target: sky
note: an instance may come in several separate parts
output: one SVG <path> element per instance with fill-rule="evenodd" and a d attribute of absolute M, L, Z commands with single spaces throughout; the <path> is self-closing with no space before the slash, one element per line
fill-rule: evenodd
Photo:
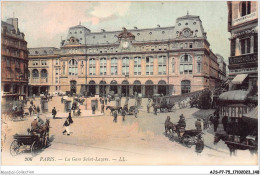
<path fill-rule="evenodd" d="M 19 19 L 19 27 L 20 31 L 25 33 L 25 38 L 28 43 L 28 48 L 37 47 L 60 47 L 61 36 L 65 40 L 69 27 L 77 25 L 80 23 L 88 28 L 93 32 L 98 32 L 105 28 L 106 31 L 121 30 L 123 26 L 130 30 L 135 26 L 139 28 L 151 28 L 156 27 L 158 23 L 161 27 L 174 26 L 177 18 L 186 15 L 188 10 L 190 15 L 195 15 L 200 16 L 204 28 L 207 33 L 208 40 L 211 46 L 210 47 L 214 53 L 218 53 L 224 57 L 227 62 L 230 51 L 229 40 L 230 34 L 227 30 L 228 10 L 226 1 L 214 2 L 199 2 L 201 1 L 193 2 L 129 2 L 84 2 L 80 1 L 76 2 L 67 1 L 47 2 L 24 2 L 11 1 L 7 2 L 2 2 L 1 19 L 4 21 L 13 16 Z"/>

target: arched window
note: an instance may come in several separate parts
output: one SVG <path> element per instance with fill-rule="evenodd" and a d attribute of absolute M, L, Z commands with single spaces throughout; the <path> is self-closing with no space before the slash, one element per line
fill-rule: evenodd
<path fill-rule="evenodd" d="M 95 58 L 90 58 L 89 63 L 89 75 L 95 75 Z"/>
<path fill-rule="evenodd" d="M 159 56 L 158 60 L 159 72 L 158 71 L 159 75 L 166 75 L 166 56 Z"/>
<path fill-rule="evenodd" d="M 146 75 L 153 75 L 153 61 L 154 63 L 153 59 L 154 60 L 152 56 L 147 56 L 146 59 Z"/>
<path fill-rule="evenodd" d="M 190 80 L 184 80 L 182 81 L 181 82 L 181 90 L 182 94 L 189 93 L 190 91 L 191 85 L 190 84 Z"/>
<path fill-rule="evenodd" d="M 41 78 L 47 78 L 48 74 L 46 69 L 42 69 L 41 72 Z"/>
<path fill-rule="evenodd" d="M 35 78 L 39 78 L 39 71 L 36 69 L 35 68 L 32 72 L 32 77 Z"/>
<path fill-rule="evenodd" d="M 122 74 L 125 75 L 129 75 L 129 57 L 123 57 L 122 60 L 123 65 L 122 66 Z"/>
<path fill-rule="evenodd" d="M 75 59 L 71 59 L 69 62 L 69 75 L 75 76 L 73 75 L 78 75 L 78 63 Z"/>
<path fill-rule="evenodd" d="M 118 71 L 117 68 L 118 66 L 117 59 L 118 58 L 114 57 L 112 58 L 111 59 L 111 75 L 117 75 Z"/>
<path fill-rule="evenodd" d="M 100 75 L 106 75 L 106 58 L 101 58 L 100 61 Z"/>
<path fill-rule="evenodd" d="M 185 54 L 181 56 L 180 59 L 180 74 L 192 74 L 192 56 L 187 54 Z"/>
<path fill-rule="evenodd" d="M 135 57 L 134 60 L 134 75 L 141 75 L 141 57 Z"/>

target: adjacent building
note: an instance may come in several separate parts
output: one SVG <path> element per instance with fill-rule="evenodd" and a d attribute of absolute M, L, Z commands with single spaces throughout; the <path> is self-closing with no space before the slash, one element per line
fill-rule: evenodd
<path fill-rule="evenodd" d="M 41 87 L 48 86 L 47 91 L 54 92 L 64 92 L 69 91 L 75 93 L 80 93 L 89 95 L 102 94 L 107 94 L 112 91 L 127 96 L 140 92 L 143 96 L 150 97 L 154 94 L 174 95 L 181 94 L 208 88 L 213 89 L 220 82 L 218 58 L 212 51 L 201 21 L 199 16 L 187 15 L 177 18 L 174 26 L 166 27 L 162 27 L 158 24 L 156 28 L 139 29 L 135 27 L 129 30 L 125 29 L 116 31 L 107 31 L 103 29 L 99 32 L 91 32 L 91 30 L 80 24 L 69 29 L 66 40 L 62 40 L 60 49 L 52 48 L 34 48 L 30 49 L 30 84 L 33 90 L 33 94 L 37 94 L 46 90 L 45 88 L 41 90 Z M 41 73 L 44 69 L 43 75 L 48 78 L 48 83 L 41 81 Z M 41 61 L 45 61 L 43 66 Z M 32 64 L 38 62 L 38 64 Z"/>
<path fill-rule="evenodd" d="M 27 42 L 25 41 L 25 37 L 24 33 L 20 32 L 18 25 L 18 18 L 10 18 L 5 22 L 1 20 L 1 38 L 2 36 L 1 45 L 1 84 L 2 104 L 10 104 L 11 102 L 24 99 L 28 93 L 28 57 Z"/>
<path fill-rule="evenodd" d="M 220 81 L 226 81 L 227 76 L 227 72 L 226 68 L 227 66 L 224 60 L 224 57 L 219 54 L 216 54 L 217 58 L 217 61 L 219 65 L 219 77 Z"/>
<path fill-rule="evenodd" d="M 228 77 L 231 82 L 230 84 L 229 91 L 222 93 L 219 97 L 219 108 L 220 116 L 227 118 L 227 122 L 231 124 L 233 128 L 230 129 L 235 132 L 240 127 L 239 122 L 241 121 L 242 117 L 250 111 L 253 110 L 258 105 L 258 6 L 257 1 L 227 1 L 229 15 L 228 16 L 228 30 L 231 34 L 230 42 L 230 46 L 229 69 L 229 75 Z M 257 118 L 254 112 L 250 117 Z M 230 133 L 233 134 L 238 134 L 236 133 Z"/>
<path fill-rule="evenodd" d="M 231 90 L 238 89 L 250 89 L 258 85 L 258 10 L 258 6 L 257 1 L 233 1 L 228 3 L 229 16 L 228 19 L 228 30 L 231 34 L 230 42 L 230 46 L 229 69 L 229 78 L 232 82 L 232 87 L 230 87 Z"/>

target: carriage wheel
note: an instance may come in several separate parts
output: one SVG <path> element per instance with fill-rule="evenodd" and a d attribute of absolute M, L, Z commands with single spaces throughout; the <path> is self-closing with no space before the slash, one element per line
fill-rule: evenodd
<path fill-rule="evenodd" d="M 36 145 L 36 141 L 34 141 L 32 145 L 30 147 L 32 157 L 34 157 L 36 155 L 35 150 L 36 148 L 35 143 Z"/>
<path fill-rule="evenodd" d="M 19 145 L 17 140 L 15 140 L 11 143 L 10 148 L 10 153 L 12 156 L 16 156 L 19 152 L 20 145 Z"/>
<path fill-rule="evenodd" d="M 189 148 L 193 145 L 193 141 L 192 137 L 188 135 L 184 135 L 182 139 L 183 140 L 183 144 Z"/>

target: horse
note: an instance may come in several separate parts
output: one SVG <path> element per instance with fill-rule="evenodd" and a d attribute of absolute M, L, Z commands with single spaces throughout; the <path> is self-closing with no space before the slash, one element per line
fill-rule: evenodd
<path fill-rule="evenodd" d="M 248 149 L 252 155 L 257 153 L 257 142 L 252 139 L 243 140 L 241 143 L 241 145 L 237 144 L 235 144 L 227 143 L 227 141 L 233 142 L 232 138 L 227 135 L 221 134 L 215 134 L 214 139 L 214 144 L 216 144 L 221 140 L 223 140 L 226 144 L 229 149 L 230 153 L 230 156 L 234 155 L 235 157 L 236 155 L 236 150 L 246 150 Z M 250 149 L 247 145 L 246 147 L 246 142 L 248 142 L 248 145 L 252 147 Z"/>
<path fill-rule="evenodd" d="M 170 120 L 170 116 L 167 116 L 167 118 L 165 122 L 165 134 L 167 135 L 169 131 L 170 134 L 170 131 L 173 135 L 175 131 L 176 133 L 176 125 L 171 122 Z"/>
<path fill-rule="evenodd" d="M 49 138 L 49 133 L 50 123 L 50 119 L 46 119 L 45 123 L 41 126 L 40 125 L 38 132 L 39 130 L 40 135 L 40 139 L 44 145 L 46 146 L 44 147 L 47 147 L 47 143 Z M 44 140 L 45 142 L 44 144 L 43 142 Z"/>
<path fill-rule="evenodd" d="M 108 106 L 107 105 L 106 110 L 109 109 L 110 109 L 110 114 L 112 115 L 114 111 L 118 111 L 118 113 L 120 113 L 122 109 L 122 107 L 112 106 Z"/>

